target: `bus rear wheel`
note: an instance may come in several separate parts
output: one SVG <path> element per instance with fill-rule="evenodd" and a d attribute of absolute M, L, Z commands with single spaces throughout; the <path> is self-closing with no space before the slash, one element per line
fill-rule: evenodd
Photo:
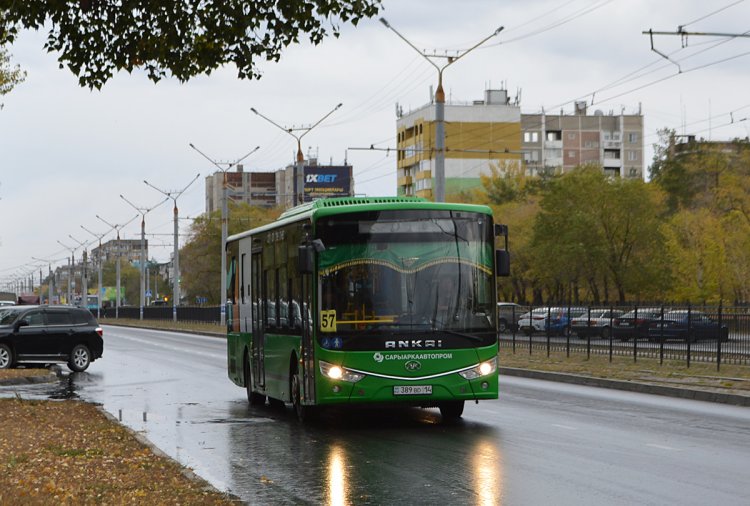
<path fill-rule="evenodd" d="M 439 405 L 439 409 L 443 420 L 456 420 L 462 417 L 465 402 L 462 400 L 460 401 L 450 401 L 444 402 Z"/>
<path fill-rule="evenodd" d="M 246 353 L 244 367 L 245 383 L 248 401 L 251 406 L 260 406 L 265 405 L 266 399 L 264 395 L 257 393 L 253 391 L 252 372 L 249 357 Z"/>

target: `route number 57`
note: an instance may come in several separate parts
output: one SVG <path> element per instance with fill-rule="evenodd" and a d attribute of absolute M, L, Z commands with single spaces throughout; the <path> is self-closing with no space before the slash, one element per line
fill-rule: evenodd
<path fill-rule="evenodd" d="M 337 320 L 336 315 L 336 310 L 324 310 L 320 312 L 321 328 L 321 332 L 336 332 L 336 324 Z"/>

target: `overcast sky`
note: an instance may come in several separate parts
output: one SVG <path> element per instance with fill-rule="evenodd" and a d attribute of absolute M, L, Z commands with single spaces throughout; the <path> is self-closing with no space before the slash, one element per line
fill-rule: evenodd
<path fill-rule="evenodd" d="M 246 170 L 273 171 L 294 161 L 296 141 L 249 111 L 251 107 L 287 127 L 313 124 L 340 102 L 344 106 L 304 138 L 303 150 L 325 163 L 352 163 L 357 194 L 394 195 L 396 191 L 396 158 L 391 154 L 348 149 L 368 146 L 395 147 L 396 102 L 406 111 L 426 105 L 438 72 L 375 18 L 344 29 L 340 39 L 331 38 L 316 47 L 306 43 L 287 49 L 279 63 L 261 62 L 262 80 L 240 81 L 233 66 L 183 84 L 172 79 L 154 84 L 141 73 L 115 75 L 100 92 L 78 87 L 76 76 L 58 66 L 55 55 L 43 51 L 44 33 L 25 32 L 11 49 L 13 60 L 29 73 L 25 82 L 1 99 L 0 125 L 0 290 L 9 277 L 33 269 L 32 255 L 62 265 L 69 254 L 57 241 L 74 246 L 69 234 L 80 241 L 94 240 L 80 225 L 100 234 L 109 229 L 96 215 L 118 225 L 137 215 L 118 195 L 122 194 L 139 207 L 151 207 L 162 198 L 142 180 L 168 190 L 182 189 L 197 173 L 201 176 L 178 201 L 181 217 L 195 217 L 204 211 L 204 178 L 214 167 L 188 146 L 190 142 L 218 161 L 232 161 L 261 146 L 245 163 Z M 381 15 L 418 48 L 438 51 L 467 49 L 502 25 L 504 31 L 445 71 L 444 84 L 448 98 L 462 103 L 482 98 L 484 89 L 506 87 L 513 98 L 520 92 L 522 113 L 572 111 L 574 100 L 587 100 L 592 110 L 632 113 L 643 108 L 647 149 L 657 140 L 656 130 L 666 127 L 716 140 L 750 136 L 748 81 L 750 38 L 654 36 L 655 47 L 680 65 L 673 64 L 651 51 L 647 29 L 674 31 L 682 24 L 687 31 L 741 34 L 750 30 L 750 1 L 659 0 L 505 0 L 385 0 Z M 151 258 L 166 262 L 172 249 L 172 204 L 165 204 L 146 216 Z M 122 238 L 139 238 L 139 218 L 123 229 Z M 189 220 L 181 221 L 181 244 L 187 239 Z"/>

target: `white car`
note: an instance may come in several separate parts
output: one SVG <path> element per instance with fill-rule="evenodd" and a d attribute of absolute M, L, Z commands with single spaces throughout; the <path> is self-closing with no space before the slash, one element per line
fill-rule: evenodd
<path fill-rule="evenodd" d="M 581 338 L 588 336 L 598 336 L 608 340 L 611 335 L 611 330 L 617 318 L 623 315 L 623 311 L 619 310 L 601 309 L 591 309 L 590 314 L 586 313 L 576 318 L 571 319 L 571 329 Z"/>
<path fill-rule="evenodd" d="M 521 315 L 517 324 L 520 331 L 526 333 L 541 332 L 545 330 L 548 313 L 549 309 L 545 307 L 541 307 L 532 310 L 531 312 L 527 312 Z"/>

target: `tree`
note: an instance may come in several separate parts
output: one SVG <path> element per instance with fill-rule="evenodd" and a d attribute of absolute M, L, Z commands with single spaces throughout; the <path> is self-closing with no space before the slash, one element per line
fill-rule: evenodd
<path fill-rule="evenodd" d="M 630 298 L 639 299 L 656 295 L 666 286 L 668 271 L 665 267 L 665 256 L 661 250 L 663 238 L 659 227 L 664 210 L 659 189 L 638 180 L 609 179 L 598 166 L 582 166 L 552 181 L 540 203 L 541 210 L 536 219 L 533 233 L 534 267 L 553 295 L 561 294 L 560 289 L 567 289 L 568 296 L 575 301 L 579 295 L 569 291 L 583 284 L 588 286 L 589 298 L 596 302 L 609 301 L 615 296 L 620 303 Z"/>
<path fill-rule="evenodd" d="M 120 267 L 120 285 L 124 292 L 124 298 L 121 302 L 121 305 L 135 305 L 139 303 L 140 297 L 140 270 L 122 257 Z M 111 260 L 103 264 L 102 273 L 102 280 L 103 286 L 107 286 L 116 287 L 117 278 L 116 275 L 116 260 Z"/>
<path fill-rule="evenodd" d="M 0 46 L 0 96 L 3 96 L 9 93 L 14 87 L 25 79 L 26 73 L 21 70 L 19 66 L 12 66 L 10 62 L 10 56 L 8 52 L 5 48 Z M 2 103 L 0 103 L 0 110 L 2 107 Z"/>
<path fill-rule="evenodd" d="M 340 33 L 339 23 L 357 23 L 378 13 L 381 0 L 273 0 L 259 1 L 229 0 L 179 1 L 169 0 L 64 0 L 53 2 L 42 0 L 0 0 L 0 45 L 13 41 L 20 29 L 49 29 L 45 50 L 59 52 L 60 67 L 67 66 L 79 79 L 79 85 L 99 89 L 117 71 L 143 69 L 154 83 L 170 75 L 183 82 L 201 74 L 207 74 L 228 63 L 235 64 L 240 79 L 255 79 L 261 77 L 258 60 L 278 61 L 284 49 L 306 35 L 313 44 L 319 44 L 330 32 L 337 38 Z"/>
<path fill-rule="evenodd" d="M 221 211 L 216 211 L 210 214 L 201 216 L 195 220 L 191 226 L 190 239 L 180 251 L 181 291 L 183 296 L 190 302 L 198 296 L 207 298 L 209 304 L 219 304 L 221 300 L 219 296 L 220 286 L 220 277 Z M 260 226 L 274 221 L 280 213 L 280 209 L 267 209 L 242 203 L 236 204 L 230 202 L 229 207 L 230 211 L 229 215 L 228 230 L 229 235 Z"/>

